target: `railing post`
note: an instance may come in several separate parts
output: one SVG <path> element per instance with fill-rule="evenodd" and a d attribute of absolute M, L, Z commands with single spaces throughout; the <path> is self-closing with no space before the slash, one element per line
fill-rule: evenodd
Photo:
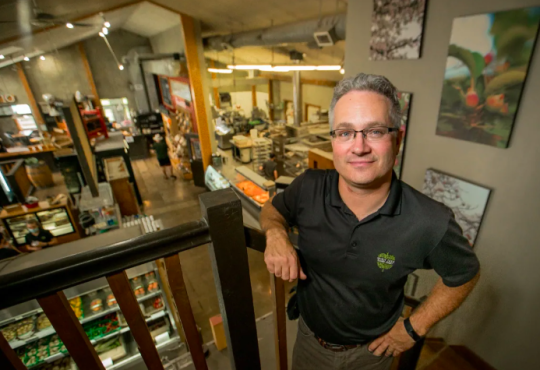
<path fill-rule="evenodd" d="M 241 202 L 232 189 L 228 189 L 202 194 L 200 199 L 202 214 L 208 223 L 212 242 L 209 246 L 209 250 L 219 303 L 225 330 L 231 366 L 231 370 L 257 370 L 261 369 L 254 310 L 245 237 L 244 232 Z"/>
<path fill-rule="evenodd" d="M 15 352 L 11 347 L 1 332 L 0 335 L 0 369 L 11 370 L 26 370 L 26 368 Z"/>
<path fill-rule="evenodd" d="M 70 355 L 75 361 L 79 369 L 84 370 L 88 370 L 105 369 L 83 328 L 73 311 L 63 292 L 60 291 L 51 295 L 38 299 L 38 302 L 49 320 L 67 349 Z"/>
<path fill-rule="evenodd" d="M 276 277 L 272 274 L 270 275 L 272 294 L 274 327 L 275 331 L 274 335 L 276 355 L 276 370 L 287 370 L 288 368 L 287 346 L 285 300 L 285 286 L 284 281 L 280 278 Z"/>
<path fill-rule="evenodd" d="M 144 316 L 140 308 L 129 281 L 126 272 L 122 272 L 107 276 L 107 280 L 112 291 L 124 316 L 134 338 L 138 345 L 139 351 L 146 365 L 149 370 L 163 370 L 163 366 L 159 354 L 152 338 Z"/>

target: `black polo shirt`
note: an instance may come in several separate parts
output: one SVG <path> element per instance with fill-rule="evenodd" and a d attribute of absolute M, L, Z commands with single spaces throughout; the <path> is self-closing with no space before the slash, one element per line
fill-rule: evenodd
<path fill-rule="evenodd" d="M 296 225 L 299 230 L 299 256 L 302 267 L 307 276 L 307 280 L 298 280 L 298 301 L 301 314 L 307 324 L 314 333 L 328 342 L 339 344 L 359 344 L 375 338 L 391 329 L 400 316 L 404 303 L 404 286 L 408 275 L 418 269 L 434 269 L 442 278 L 445 285 L 452 287 L 460 286 L 471 280 L 479 270 L 479 262 L 454 218 L 453 212 L 444 205 L 429 198 L 397 179 L 394 173 L 389 195 L 385 203 L 377 212 L 359 221 L 342 200 L 338 188 L 339 175 L 336 171 L 308 170 L 293 181 L 287 189 L 274 197 L 272 204 L 284 217 L 290 225 Z"/>
<path fill-rule="evenodd" d="M 31 233 L 26 234 L 25 238 L 26 244 L 30 245 L 34 241 L 38 241 L 44 243 L 48 243 L 54 238 L 53 234 L 49 231 L 44 229 L 40 229 L 40 233 L 36 236 Z"/>

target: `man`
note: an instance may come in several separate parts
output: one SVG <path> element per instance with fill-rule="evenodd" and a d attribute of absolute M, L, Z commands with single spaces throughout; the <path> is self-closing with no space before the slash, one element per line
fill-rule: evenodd
<path fill-rule="evenodd" d="M 479 263 L 457 223 L 451 210 L 398 180 L 392 170 L 402 137 L 400 131 L 400 109 L 395 87 L 383 76 L 361 74 L 343 80 L 336 86 L 330 109 L 330 121 L 335 171 L 308 170 L 264 207 L 261 216 L 261 225 L 266 235 L 265 261 L 270 272 L 285 280 L 292 281 L 298 277 L 298 304 L 301 316 L 293 357 L 293 370 L 338 369 L 385 370 L 391 368 L 392 358 L 409 349 L 436 323 L 456 309 L 470 293 L 479 278 Z M 428 299 L 406 321 L 399 317 L 403 308 L 403 288 L 409 274 L 416 269 L 434 269 L 440 276 Z M 288 225 L 296 225 L 299 230 L 298 253 L 287 238 Z"/>
<path fill-rule="evenodd" d="M 27 228 L 29 232 L 25 237 L 26 245 L 28 250 L 35 251 L 52 246 L 57 244 L 58 242 L 57 238 L 53 236 L 51 232 L 42 228 L 38 221 L 34 219 L 29 219 L 26 223 Z"/>
<path fill-rule="evenodd" d="M 264 172 L 266 178 L 270 180 L 275 181 L 278 177 L 277 167 L 277 163 L 275 162 L 276 156 L 273 152 L 272 154 L 271 152 L 269 160 L 265 162 L 262 166 L 259 166 L 259 170 Z"/>
<path fill-rule="evenodd" d="M 152 147 L 154 149 L 159 165 L 162 169 L 165 179 L 168 179 L 168 177 L 166 169 L 169 168 L 170 172 L 170 177 L 175 181 L 176 177 L 173 173 L 171 162 L 168 153 L 168 149 L 167 145 L 160 134 L 156 134 L 153 138 L 154 139 L 154 143 Z"/>

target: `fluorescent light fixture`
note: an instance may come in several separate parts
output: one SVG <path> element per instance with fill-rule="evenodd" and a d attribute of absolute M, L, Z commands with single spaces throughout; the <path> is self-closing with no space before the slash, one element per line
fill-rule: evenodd
<path fill-rule="evenodd" d="M 122 103 L 126 105 L 128 105 L 128 99 L 126 98 L 122 98 Z"/>
<path fill-rule="evenodd" d="M 110 101 L 108 100 L 103 99 L 102 101 L 101 99 L 101 104 L 104 106 L 110 106 Z"/>
<path fill-rule="evenodd" d="M 5 56 L 1 54 L 0 55 L 0 60 L 3 59 L 5 59 Z"/>
<path fill-rule="evenodd" d="M 124 66 L 121 64 L 120 63 L 118 67 L 119 69 L 120 70 L 124 70 Z"/>
<path fill-rule="evenodd" d="M 25 56 L 24 56 L 23 60 L 25 61 L 29 61 L 31 59 L 29 57 Z"/>
<path fill-rule="evenodd" d="M 99 33 L 100 38 L 101 37 L 105 37 L 104 33 L 100 32 Z"/>
<path fill-rule="evenodd" d="M 226 69 L 212 68 L 208 68 L 208 72 L 215 73 L 219 73 L 230 74 L 234 71 L 231 69 Z"/>
<path fill-rule="evenodd" d="M 341 68 L 340 70 L 340 74 L 344 74 L 345 72 L 344 68 Z"/>
<path fill-rule="evenodd" d="M 108 28 L 104 27 L 102 28 L 102 32 L 104 35 L 108 35 Z"/>
<path fill-rule="evenodd" d="M 25 104 L 20 104 L 16 105 L 12 105 L 11 107 L 15 114 L 23 115 L 26 114 L 32 114 L 32 112 L 29 105 Z"/>
<path fill-rule="evenodd" d="M 260 71 L 277 72 L 288 72 L 291 70 L 285 67 L 264 67 L 259 69 Z"/>
<path fill-rule="evenodd" d="M 270 68 L 273 66 L 269 65 L 227 65 L 227 68 L 231 69 L 244 70 L 259 70 L 262 68 Z"/>
<path fill-rule="evenodd" d="M 343 68 L 339 65 L 325 65 L 321 66 L 318 66 L 317 65 L 316 70 L 323 71 L 338 71 Z"/>
<path fill-rule="evenodd" d="M 68 22 L 67 24 L 66 22 L 66 27 L 71 29 L 75 27 L 74 26 L 73 24 Z"/>
<path fill-rule="evenodd" d="M 105 21 L 104 24 L 105 27 L 110 28 L 111 26 L 111 24 L 107 21 Z"/>
<path fill-rule="evenodd" d="M 42 54 L 40 57 L 41 60 L 45 60 L 46 59 Z"/>

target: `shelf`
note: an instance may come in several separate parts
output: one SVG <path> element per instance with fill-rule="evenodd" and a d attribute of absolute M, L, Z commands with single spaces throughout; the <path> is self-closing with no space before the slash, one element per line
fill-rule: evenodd
<path fill-rule="evenodd" d="M 115 370 L 123 368 L 125 366 L 134 364 L 136 362 L 140 361 L 142 358 L 140 353 L 137 353 L 116 363 L 111 366 L 106 368 L 108 370 Z M 180 342 L 180 338 L 178 337 L 172 337 L 172 338 L 156 346 L 158 350 L 162 349 L 172 344 L 174 344 Z"/>
<path fill-rule="evenodd" d="M 37 332 L 29 338 L 24 340 L 16 340 L 9 342 L 10 346 L 14 349 L 53 334 L 56 332 L 52 326 L 48 328 Z M 81 324 L 84 324 L 95 319 L 102 317 L 108 314 L 113 313 L 120 310 L 117 304 L 115 307 L 105 310 L 88 317 L 86 317 L 81 320 L 79 320 Z M 138 303 L 157 296 L 162 293 L 161 289 L 141 297 L 137 298 Z M 21 319 L 33 315 L 38 314 L 42 312 L 42 310 L 37 310 L 25 316 L 20 316 L 14 319 L 20 320 Z M 159 314 L 164 315 L 163 310 L 151 316 L 147 321 L 153 320 L 162 316 L 153 317 Z"/>

